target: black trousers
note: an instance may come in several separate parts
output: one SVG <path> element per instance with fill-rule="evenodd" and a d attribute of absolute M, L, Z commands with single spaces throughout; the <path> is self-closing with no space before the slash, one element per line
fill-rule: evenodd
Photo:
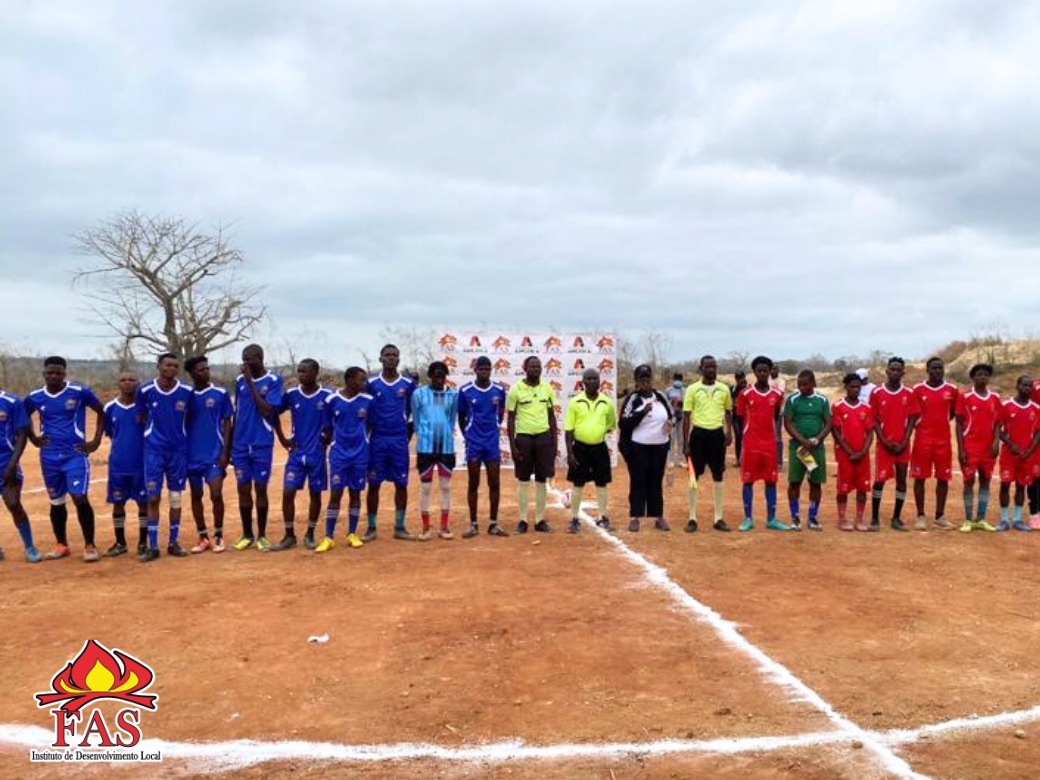
<path fill-rule="evenodd" d="M 647 445 L 632 442 L 627 459 L 630 485 L 629 489 L 630 517 L 663 517 L 663 480 L 671 444 Z"/>

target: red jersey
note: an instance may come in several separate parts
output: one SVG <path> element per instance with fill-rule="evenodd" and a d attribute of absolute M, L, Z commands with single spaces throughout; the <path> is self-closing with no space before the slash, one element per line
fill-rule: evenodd
<path fill-rule="evenodd" d="M 1010 399 L 1004 402 L 1002 422 L 1009 439 L 1019 450 L 1024 451 L 1029 447 L 1036 433 L 1040 428 L 1040 406 L 1031 401 L 1024 405 L 1020 405 L 1015 399 Z"/>
<path fill-rule="evenodd" d="M 993 445 L 995 425 L 1001 420 L 1003 409 L 1000 397 L 996 392 L 990 391 L 984 397 L 972 389 L 959 395 L 956 407 L 956 415 L 962 422 L 965 445 L 976 449 L 989 447 Z"/>
<path fill-rule="evenodd" d="M 902 385 L 895 391 L 889 390 L 887 386 L 883 384 L 875 388 L 870 397 L 870 402 L 876 422 L 880 423 L 881 430 L 889 441 L 900 442 L 904 437 L 909 418 L 921 415 L 917 398 L 914 393 L 909 387 Z"/>
<path fill-rule="evenodd" d="M 748 386 L 737 396 L 734 413 L 743 419 L 743 450 L 763 453 L 775 452 L 777 444 L 776 431 L 777 410 L 783 405 L 783 395 L 777 390 L 771 388 L 763 392 L 759 391 L 753 386 Z"/>
<path fill-rule="evenodd" d="M 1038 380 L 1034 380 L 1031 395 L 1031 400 L 1035 403 L 1040 404 L 1040 379 L 1036 379 Z"/>
<path fill-rule="evenodd" d="M 920 416 L 915 431 L 916 440 L 925 440 L 929 442 L 950 442 L 950 422 L 955 412 L 957 400 L 960 394 L 957 387 L 949 382 L 945 382 L 937 388 L 923 382 L 914 386 L 913 391 L 919 406 Z"/>
<path fill-rule="evenodd" d="M 843 441 L 854 451 L 862 450 L 874 425 L 874 416 L 869 404 L 858 401 L 854 404 L 849 403 L 846 398 L 842 398 L 832 406 L 832 423 L 834 428 L 841 436 Z M 836 445 L 835 450 L 844 454 L 844 450 Z"/>

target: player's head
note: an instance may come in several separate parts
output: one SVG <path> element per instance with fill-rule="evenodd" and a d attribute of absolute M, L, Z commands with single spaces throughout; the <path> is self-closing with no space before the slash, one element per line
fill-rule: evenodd
<path fill-rule="evenodd" d="M 128 400 L 134 398 L 139 382 L 138 376 L 135 372 L 128 371 L 121 372 L 118 378 L 118 387 L 121 399 Z"/>
<path fill-rule="evenodd" d="M 636 392 L 648 393 L 652 388 L 653 381 L 653 374 L 651 366 L 647 364 L 641 364 L 635 367 L 633 375 Z"/>
<path fill-rule="evenodd" d="M 535 355 L 529 355 L 523 362 L 523 367 L 526 378 L 532 382 L 536 382 L 541 379 L 542 369 L 542 364 L 540 358 Z"/>
<path fill-rule="evenodd" d="M 67 369 L 67 362 L 63 357 L 57 356 L 51 356 L 44 359 L 43 366 L 43 374 L 48 391 L 54 392 L 64 387 Z"/>
<path fill-rule="evenodd" d="M 699 365 L 699 372 L 703 379 L 713 383 L 717 377 L 717 362 L 714 356 L 710 355 L 704 355 L 700 358 Z"/>
<path fill-rule="evenodd" d="M 430 363 L 427 372 L 427 377 L 431 386 L 435 389 L 439 390 L 444 388 L 448 372 L 447 365 L 442 361 L 437 360 Z"/>
<path fill-rule="evenodd" d="M 296 367 L 297 378 L 300 385 L 309 388 L 315 385 L 320 372 L 320 364 L 316 360 L 309 358 L 303 358 Z"/>
<path fill-rule="evenodd" d="M 159 355 L 157 359 L 157 370 L 160 377 L 167 380 L 175 380 L 180 370 L 180 359 L 175 353 L 167 352 Z"/>
<path fill-rule="evenodd" d="M 204 387 L 210 383 L 210 368 L 208 358 L 204 355 L 197 355 L 188 358 L 185 362 L 185 371 L 197 386 Z"/>
<path fill-rule="evenodd" d="M 774 367 L 773 361 L 769 358 L 763 355 L 759 355 L 753 359 L 751 365 L 752 371 L 756 378 L 756 383 L 760 385 L 767 383 L 772 371 Z"/>
<path fill-rule="evenodd" d="M 770 366 L 769 372 L 769 376 L 774 379 L 779 378 L 779 366 L 775 364 Z"/>
<path fill-rule="evenodd" d="M 258 344 L 250 344 L 243 349 L 242 354 L 242 362 L 254 377 L 260 377 L 264 372 L 264 351 Z"/>
<path fill-rule="evenodd" d="M 968 374 L 976 388 L 983 389 L 987 386 L 989 380 L 992 376 L 994 372 L 993 365 L 986 363 L 977 363 L 971 367 Z"/>
<path fill-rule="evenodd" d="M 344 373 L 344 385 L 350 395 L 354 395 L 364 391 L 367 384 L 367 374 L 365 370 L 357 366 L 350 366 Z"/>
<path fill-rule="evenodd" d="M 684 378 L 683 374 L 679 372 L 675 372 L 672 376 L 673 383 L 683 384 Z"/>
<path fill-rule="evenodd" d="M 381 349 L 379 355 L 379 360 L 384 371 L 392 374 L 397 372 L 398 367 L 400 360 L 400 349 L 395 345 L 387 343 Z"/>
<path fill-rule="evenodd" d="M 886 377 L 889 384 L 894 387 L 900 384 L 905 372 L 905 361 L 902 357 L 893 356 L 888 359 L 886 370 Z"/>
<path fill-rule="evenodd" d="M 808 369 L 802 369 L 797 376 L 797 385 L 799 393 L 806 396 L 812 395 L 815 390 L 816 384 L 816 378 L 814 372 Z"/>
<path fill-rule="evenodd" d="M 600 374 L 598 370 L 594 368 L 586 368 L 582 375 L 582 382 L 583 388 L 587 395 L 593 396 L 599 393 L 600 381 Z"/>
<path fill-rule="evenodd" d="M 489 382 L 492 369 L 492 363 L 489 357 L 482 355 L 474 361 L 474 369 L 477 380 L 480 384 L 485 385 Z"/>
<path fill-rule="evenodd" d="M 863 380 L 858 371 L 846 374 L 843 379 L 843 385 L 846 391 L 846 398 L 850 401 L 857 401 L 862 387 Z"/>
<path fill-rule="evenodd" d="M 927 360 L 926 365 L 926 370 L 929 381 L 933 384 L 939 384 L 943 381 L 945 374 L 945 368 L 944 361 L 936 355 Z"/>
<path fill-rule="evenodd" d="M 1022 403 L 1028 402 L 1031 396 L 1033 384 L 1033 380 L 1031 376 L 1027 375 L 1020 375 L 1016 381 L 1016 388 L 1017 400 Z"/>
<path fill-rule="evenodd" d="M 746 383 L 746 372 L 738 368 L 733 375 L 735 383 L 739 385 Z"/>

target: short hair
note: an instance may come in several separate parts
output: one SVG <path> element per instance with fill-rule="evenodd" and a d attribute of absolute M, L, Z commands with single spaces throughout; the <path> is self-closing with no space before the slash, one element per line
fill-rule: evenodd
<path fill-rule="evenodd" d="M 381 355 L 388 350 L 391 349 L 398 350 L 396 351 L 400 352 L 400 350 L 397 346 L 391 343 L 387 343 L 381 347 L 379 354 Z"/>
<path fill-rule="evenodd" d="M 769 358 L 763 355 L 759 355 L 754 358 L 751 363 L 751 367 L 753 371 L 758 365 L 766 365 L 770 369 L 772 369 L 774 365 L 773 361 Z"/>
<path fill-rule="evenodd" d="M 348 381 L 350 380 L 359 374 L 365 375 L 367 378 L 367 372 L 360 367 L 356 366 L 351 366 L 346 369 L 344 373 L 344 381 Z"/>
<path fill-rule="evenodd" d="M 316 359 L 310 358 L 305 358 L 299 361 L 299 365 L 306 365 L 313 368 L 316 372 L 320 372 L 320 365 Z"/>
<path fill-rule="evenodd" d="M 734 371 L 734 378 L 746 378 L 746 373 L 743 369 L 738 369 Z"/>
<path fill-rule="evenodd" d="M 45 358 L 43 362 L 44 368 L 51 365 L 58 365 L 64 368 L 67 368 L 67 363 L 66 359 L 60 356 L 50 356 Z"/>
<path fill-rule="evenodd" d="M 926 368 L 932 364 L 938 362 L 936 363 L 945 364 L 941 357 L 936 356 L 932 356 L 925 362 Z"/>
<path fill-rule="evenodd" d="M 427 374 L 428 376 L 432 376 L 436 372 L 440 372 L 447 375 L 448 371 L 447 365 L 442 361 L 437 360 L 430 363 L 428 367 Z"/>
<path fill-rule="evenodd" d="M 252 343 L 243 348 L 242 353 L 243 358 L 248 354 L 253 353 L 258 354 L 262 360 L 264 356 L 264 351 L 262 347 L 258 344 Z"/>
<path fill-rule="evenodd" d="M 197 355 L 188 358 L 185 362 L 184 367 L 186 372 L 190 373 L 199 365 L 203 363 L 208 363 L 208 358 L 204 355 Z"/>
<path fill-rule="evenodd" d="M 683 381 L 684 378 L 682 373 L 676 372 L 672 375 L 673 382 L 674 381 Z"/>
<path fill-rule="evenodd" d="M 817 380 L 813 371 L 809 369 L 803 369 L 798 373 L 797 378 L 799 380 L 805 378 L 809 379 L 814 382 Z"/>
<path fill-rule="evenodd" d="M 1019 375 L 1016 380 L 1016 386 L 1024 380 L 1028 381 L 1028 382 L 1032 383 L 1033 379 L 1030 375 Z"/>
<path fill-rule="evenodd" d="M 474 364 L 474 368 L 484 366 L 491 367 L 492 362 L 489 357 L 485 355 L 480 355 L 482 356 L 477 357 Z"/>
<path fill-rule="evenodd" d="M 181 360 L 177 354 L 170 352 L 164 352 L 159 355 L 157 359 L 157 365 L 161 365 L 164 361 L 168 359 L 172 359 L 177 361 Z"/>
<path fill-rule="evenodd" d="M 698 362 L 699 367 L 703 367 L 704 363 L 708 360 L 713 360 L 717 359 L 712 355 L 706 354 L 700 358 L 699 363 Z"/>
<path fill-rule="evenodd" d="M 968 374 L 971 379 L 980 371 L 986 371 L 991 377 L 994 372 L 993 365 L 986 363 L 977 363 L 971 367 Z"/>
<path fill-rule="evenodd" d="M 858 382 L 862 385 L 863 379 L 858 372 L 851 372 L 844 375 L 842 382 L 844 386 L 847 386 L 853 382 Z"/>
<path fill-rule="evenodd" d="M 905 368 L 906 361 L 901 357 L 893 356 L 888 359 L 886 366 L 890 366 L 896 363 L 900 365 Z"/>
<path fill-rule="evenodd" d="M 535 360 L 540 360 L 539 355 L 528 355 L 523 361 L 522 365 L 525 369 L 530 361 Z"/>
<path fill-rule="evenodd" d="M 634 378 L 639 379 L 647 378 L 646 379 L 651 378 L 653 373 L 650 365 L 646 364 L 641 364 L 636 366 L 633 373 Z"/>

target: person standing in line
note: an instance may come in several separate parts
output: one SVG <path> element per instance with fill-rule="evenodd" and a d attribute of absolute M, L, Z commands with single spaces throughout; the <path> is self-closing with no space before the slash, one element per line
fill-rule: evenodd
<path fill-rule="evenodd" d="M 790 528 L 776 518 L 777 486 L 779 466 L 776 456 L 776 426 L 784 401 L 781 391 L 772 388 L 768 382 L 773 363 L 767 356 L 757 356 L 752 362 L 751 367 L 756 379 L 755 384 L 745 389 L 738 397 L 736 403 L 737 413 L 744 418 L 744 449 L 740 467 L 744 512 L 745 517 L 738 530 L 747 532 L 753 529 L 753 484 L 759 481 L 763 482 L 767 513 L 766 528 L 771 530 L 786 531 Z"/>
<path fill-rule="evenodd" d="M 206 356 L 198 355 L 185 360 L 185 370 L 192 379 L 194 392 L 188 424 L 188 466 L 187 477 L 190 494 L 191 510 L 198 536 L 197 543 L 190 549 L 194 555 L 210 550 L 218 554 L 225 551 L 224 532 L 225 507 L 223 489 L 228 467 L 231 461 L 232 430 L 235 413 L 230 394 L 226 388 L 212 383 L 209 363 Z M 213 513 L 214 527 L 213 540 L 209 538 L 203 503 L 204 488 L 208 488 Z"/>
<path fill-rule="evenodd" d="M 23 476 L 19 463 L 28 439 L 29 424 L 22 400 L 15 396 L 0 390 L 0 490 L 4 503 L 11 515 L 24 547 L 27 561 L 31 563 L 39 563 L 43 558 L 34 545 L 30 521 L 21 500 Z M 0 547 L 0 561 L 5 557 L 3 551 Z"/>
<path fill-rule="evenodd" d="M 147 498 L 144 469 L 144 423 L 139 419 L 135 396 L 140 383 L 134 372 L 122 372 L 118 381 L 118 396 L 104 405 L 104 432 L 111 441 L 108 463 L 107 502 L 112 505 L 112 514 L 115 542 L 105 553 L 105 557 L 114 557 L 127 553 L 128 549 L 125 533 L 126 504 L 132 500 L 138 507 L 138 534 L 137 555 L 141 556 L 147 551 Z"/>
<path fill-rule="evenodd" d="M 454 444 L 455 427 L 458 419 L 458 390 L 446 386 L 448 367 L 443 361 L 432 361 L 427 370 L 428 383 L 418 388 L 412 396 L 411 403 L 412 417 L 416 435 L 416 465 L 420 480 L 420 506 L 422 530 L 418 537 L 420 541 L 427 541 L 433 538 L 431 519 L 431 497 L 434 474 L 438 477 L 440 513 L 440 538 L 446 540 L 454 538 L 450 526 L 451 498 L 451 480 L 456 463 Z"/>
<path fill-rule="evenodd" d="M 599 392 L 600 382 L 600 372 L 592 367 L 584 371 L 582 379 L 583 390 L 569 400 L 565 421 L 565 440 L 568 458 L 568 471 L 567 478 L 574 486 L 571 498 L 572 514 L 569 532 L 576 533 L 580 530 L 579 515 L 584 487 L 588 482 L 593 482 L 596 487 L 598 514 L 596 525 L 605 530 L 611 530 L 608 514 L 608 486 L 612 479 L 609 447 L 606 443 L 606 435 L 615 429 L 617 424 L 614 400 Z"/>
<path fill-rule="evenodd" d="M 788 498 L 791 517 L 791 530 L 801 530 L 800 506 L 801 484 L 808 477 L 810 498 L 807 526 L 810 531 L 823 530 L 818 520 L 818 513 L 822 498 L 822 487 L 827 478 L 825 440 L 832 428 L 832 416 L 829 402 L 826 397 L 816 391 L 816 378 L 812 370 L 804 369 L 797 375 L 797 391 L 789 396 L 783 406 L 784 425 L 790 438 L 788 486 Z M 812 456 L 812 463 L 807 465 L 804 459 L 806 455 Z"/>
<path fill-rule="evenodd" d="M 896 482 L 894 511 L 891 521 L 892 529 L 900 532 L 909 530 L 901 519 L 906 493 L 908 468 L 910 460 L 910 442 L 920 414 L 919 404 L 913 391 L 901 382 L 905 371 L 905 361 L 899 357 L 891 357 L 888 362 L 886 372 L 886 383 L 871 392 L 870 403 L 875 415 L 875 432 L 877 436 L 876 463 L 876 473 L 872 496 L 872 515 L 870 530 L 877 532 L 880 527 L 880 509 L 885 483 L 894 477 Z"/>
<path fill-rule="evenodd" d="M 861 382 L 860 391 L 860 401 L 869 405 L 871 395 L 877 386 L 869 380 L 869 370 L 864 367 L 855 371 Z"/>
<path fill-rule="evenodd" d="M 673 420 L 680 420 L 682 413 L 682 404 L 684 399 L 686 387 L 682 373 L 677 372 L 672 374 L 672 381 L 665 394 L 671 406 Z M 673 484 L 675 471 L 685 460 L 683 453 L 682 430 L 680 425 L 673 425 L 672 436 L 667 478 L 669 487 Z"/>
<path fill-rule="evenodd" d="M 995 531 L 995 527 L 986 520 L 989 500 L 991 479 L 996 469 L 1000 440 L 999 436 L 1003 410 L 1003 405 L 998 393 L 989 390 L 988 383 L 993 373 L 993 368 L 990 364 L 980 363 L 972 366 L 969 373 L 973 388 L 959 395 L 955 412 L 958 458 L 963 479 L 963 496 L 965 519 L 959 530 L 966 533 L 974 530 Z M 976 480 L 979 485 L 977 508 L 975 504 L 975 490 Z"/>
<path fill-rule="evenodd" d="M 486 468 L 489 499 L 489 519 L 487 533 L 494 536 L 508 536 L 508 532 L 499 524 L 501 456 L 500 431 L 505 414 L 507 392 L 501 383 L 491 381 L 492 362 L 483 354 L 474 362 L 475 380 L 461 386 L 459 393 L 459 425 L 464 437 L 468 479 L 467 496 L 470 526 L 462 535 L 464 539 L 474 538 L 480 532 L 477 517 L 481 464 Z"/>
<path fill-rule="evenodd" d="M 770 388 L 780 393 L 782 399 L 786 400 L 787 396 L 787 387 L 786 380 L 780 376 L 779 366 L 774 363 L 770 370 L 768 383 Z M 783 420 L 782 415 L 777 419 L 776 426 L 776 439 L 778 468 L 782 467 L 784 462 L 783 443 Z"/>
<path fill-rule="evenodd" d="M 620 430 L 624 456 L 628 466 L 630 482 L 629 495 L 630 515 L 629 532 L 639 532 L 642 517 L 654 517 L 654 528 L 668 532 L 670 528 L 664 517 L 663 498 L 663 480 L 668 458 L 673 421 L 671 407 L 667 398 L 653 387 L 651 366 L 644 364 L 636 367 L 634 373 L 635 389 L 623 403 L 620 419 Z"/>
<path fill-rule="evenodd" d="M 538 532 L 550 532 L 551 528 L 544 517 L 547 495 L 547 481 L 554 475 L 557 444 L 557 423 L 554 412 L 555 397 L 551 386 L 541 378 L 542 364 L 537 356 L 531 355 L 525 359 L 523 365 L 525 376 L 523 380 L 512 385 L 506 397 L 507 428 L 516 478 L 519 484 L 519 520 L 516 531 L 521 535 L 528 531 L 529 482 L 533 475 L 536 483 L 535 522 L 534 530 Z"/>
<path fill-rule="evenodd" d="M 700 481 L 706 468 L 710 470 L 713 481 L 714 529 L 723 533 L 731 530 L 723 518 L 725 457 L 727 448 L 733 440 L 733 398 L 729 387 L 717 381 L 717 361 L 712 355 L 703 355 L 699 362 L 700 380 L 688 387 L 684 398 L 682 427 L 685 453 L 693 473 L 689 481 L 689 516 L 684 530 L 688 533 L 697 532 L 697 501 Z"/>
<path fill-rule="evenodd" d="M 874 435 L 874 419 L 872 410 L 868 404 L 860 400 L 861 380 L 857 373 L 849 373 L 842 379 L 847 395 L 835 404 L 832 411 L 834 450 L 838 467 L 837 488 L 838 528 L 843 531 L 868 531 L 865 516 L 867 497 L 871 484 L 870 450 Z M 856 495 L 855 525 L 849 522 L 847 515 L 849 493 L 854 491 Z"/>
<path fill-rule="evenodd" d="M 913 387 L 920 411 L 920 417 L 915 432 L 911 455 L 910 475 L 914 480 L 913 490 L 917 515 L 914 528 L 919 531 L 927 531 L 928 524 L 925 514 L 925 493 L 926 481 L 934 474 L 936 481 L 936 498 L 934 527 L 941 530 L 951 530 L 955 527 L 945 519 L 945 512 L 949 483 L 952 478 L 952 452 L 950 422 L 954 419 L 959 391 L 957 387 L 945 380 L 945 364 L 939 357 L 932 357 L 926 363 L 927 379 Z"/>
<path fill-rule="evenodd" d="M 739 468 L 742 449 L 743 435 L 743 419 L 733 415 L 733 435 L 735 458 L 735 465 Z M 734 383 L 730 390 L 732 400 L 734 404 L 738 395 L 748 386 L 746 375 L 745 371 L 737 369 L 734 373 Z"/>
<path fill-rule="evenodd" d="M 1016 395 L 1004 402 L 1000 437 L 1003 445 L 1000 457 L 1000 505 L 1001 519 L 997 527 L 998 531 L 1005 532 L 1013 528 L 1019 531 L 1031 531 L 1029 525 L 1022 520 L 1026 492 L 1030 484 L 1040 477 L 1040 459 L 1036 454 L 1040 439 L 1040 406 L 1031 401 L 1032 377 L 1020 376 L 1016 383 Z M 1015 486 L 1013 519 L 1009 516 L 1010 490 L 1012 482 Z"/>

